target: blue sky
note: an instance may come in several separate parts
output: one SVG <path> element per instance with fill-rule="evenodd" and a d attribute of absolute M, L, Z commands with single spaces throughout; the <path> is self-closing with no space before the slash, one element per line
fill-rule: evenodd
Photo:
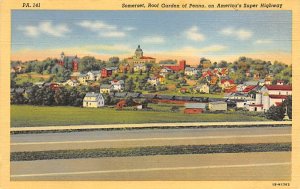
<path fill-rule="evenodd" d="M 39 53 L 43 51 L 44 53 L 54 51 L 66 51 L 78 54 L 121 55 L 127 55 L 132 53 L 139 43 L 145 52 L 151 54 L 164 54 L 182 56 L 223 56 L 248 54 L 279 53 L 291 53 L 291 11 L 30 11 L 16 10 L 12 12 L 12 53 L 16 54 L 29 51 Z"/>

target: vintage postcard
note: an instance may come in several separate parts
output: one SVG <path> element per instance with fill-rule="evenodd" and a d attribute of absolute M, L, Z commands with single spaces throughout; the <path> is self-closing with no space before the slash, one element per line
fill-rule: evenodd
<path fill-rule="evenodd" d="M 109 1 L 105 0 L 85 1 L 50 0 L 40 1 L 4 1 L 1 4 L 1 65 L 0 70 L 1 92 L 1 188 L 99 188 L 100 185 L 109 188 L 299 188 L 299 133 L 297 81 L 300 67 L 296 64 L 299 59 L 299 3 L 291 0 L 282 1 L 248 1 L 220 2 L 211 0 L 201 1 Z"/>

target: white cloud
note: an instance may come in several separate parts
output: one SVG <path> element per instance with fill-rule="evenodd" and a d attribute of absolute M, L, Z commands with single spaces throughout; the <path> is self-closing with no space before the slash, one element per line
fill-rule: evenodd
<path fill-rule="evenodd" d="M 196 26 L 194 26 L 185 31 L 185 34 L 188 39 L 195 41 L 201 41 L 205 40 L 205 36 L 201 33 L 200 34 L 198 27 Z"/>
<path fill-rule="evenodd" d="M 230 36 L 228 35 L 233 35 L 235 31 L 234 32 L 234 28 L 228 27 L 229 28 L 225 28 L 222 30 L 221 31 L 222 34 L 226 35 Z"/>
<path fill-rule="evenodd" d="M 273 43 L 273 41 L 268 39 L 261 39 L 257 40 L 253 43 L 258 44 L 268 44 Z"/>
<path fill-rule="evenodd" d="M 242 29 L 238 29 L 240 30 L 236 31 L 236 33 L 239 39 L 244 40 L 251 38 L 253 34 L 251 33 L 253 32 L 246 30 Z"/>
<path fill-rule="evenodd" d="M 126 35 L 125 29 L 127 31 L 135 29 L 133 28 L 126 28 L 128 29 L 124 28 L 124 31 L 115 25 L 108 24 L 102 21 L 93 21 L 85 20 L 77 24 L 78 25 L 84 28 L 97 33 L 100 37 L 119 38 L 125 37 Z"/>
<path fill-rule="evenodd" d="M 67 33 L 71 31 L 68 27 L 67 25 L 63 24 L 54 25 L 51 21 L 44 21 L 46 22 L 41 22 L 36 26 L 21 26 L 17 29 L 22 30 L 24 34 L 30 37 L 37 37 L 43 34 L 44 34 L 56 37 L 62 37 Z"/>
<path fill-rule="evenodd" d="M 107 37 L 117 37 L 115 38 L 125 37 L 126 35 L 126 33 L 125 32 L 117 31 L 107 31 L 109 32 L 104 32 L 99 34 L 100 36 Z"/>
<path fill-rule="evenodd" d="M 164 37 L 160 36 L 148 36 L 141 39 L 143 40 L 140 40 L 144 43 L 151 44 L 161 44 L 165 42 L 165 41 Z"/>
<path fill-rule="evenodd" d="M 39 34 L 38 28 L 33 26 L 22 26 L 24 27 L 19 27 L 19 30 L 23 30 L 24 34 L 31 37 L 37 37 Z"/>
<path fill-rule="evenodd" d="M 105 22 L 99 21 L 94 21 L 84 20 L 80 22 L 76 25 L 78 25 L 82 27 L 93 31 L 106 30 L 113 30 L 117 29 L 117 27 L 113 25 L 107 24 Z"/>
<path fill-rule="evenodd" d="M 132 31 L 137 29 L 134 27 L 124 27 L 124 30 L 127 31 Z"/>
<path fill-rule="evenodd" d="M 220 33 L 226 36 L 236 37 L 240 40 L 245 40 L 250 39 L 253 35 L 252 31 L 241 28 L 237 29 L 239 28 L 227 27 L 229 28 L 224 28 L 224 29 L 220 31 Z"/>

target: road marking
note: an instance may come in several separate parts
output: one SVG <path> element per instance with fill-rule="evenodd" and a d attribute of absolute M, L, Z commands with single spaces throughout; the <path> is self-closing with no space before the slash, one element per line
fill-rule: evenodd
<path fill-rule="evenodd" d="M 243 136 L 239 135 L 223 136 L 211 136 L 191 137 L 180 137 L 160 138 L 147 138 L 129 139 L 125 139 L 97 140 L 74 141 L 63 141 L 57 142 L 59 141 L 47 142 L 35 142 L 15 143 L 11 143 L 12 146 L 25 145 L 34 145 L 53 144 L 65 144 L 89 143 L 104 142 L 102 143 L 109 142 L 123 142 L 148 141 L 152 141 L 175 140 L 187 140 L 206 139 L 220 139 L 239 138 L 246 138 L 265 137 L 278 137 L 283 136 L 281 137 L 287 136 L 291 136 L 291 134 L 274 134 L 270 135 L 247 135 Z"/>
<path fill-rule="evenodd" d="M 40 131 L 61 130 L 74 130 L 81 129 L 85 130 L 92 129 L 108 129 L 113 128 L 111 129 L 122 128 L 136 128 L 167 127 L 192 127 L 213 126 L 221 126 L 219 127 L 228 126 L 242 126 L 261 125 L 259 126 L 268 125 L 292 125 L 292 121 L 256 121 L 252 122 L 197 122 L 175 123 L 155 123 L 133 124 L 119 124 L 97 125 L 80 125 L 58 126 L 48 126 L 26 127 L 13 127 L 9 130 L 12 132 L 17 131 Z"/>
<path fill-rule="evenodd" d="M 187 170 L 204 169 L 225 168 L 236 168 L 251 167 L 270 166 L 274 166 L 289 165 L 292 163 L 288 162 L 284 162 L 280 163 L 271 163 L 251 164 L 230 165 L 213 165 L 205 166 L 185 167 L 176 167 L 156 168 L 136 169 L 125 169 L 115 170 L 95 171 L 91 171 L 71 172 L 67 172 L 49 173 L 33 174 L 29 174 L 11 175 L 12 178 L 23 177 L 34 177 L 49 176 L 70 175 L 94 174 L 117 173 L 143 172 L 156 171 L 166 171 Z"/>

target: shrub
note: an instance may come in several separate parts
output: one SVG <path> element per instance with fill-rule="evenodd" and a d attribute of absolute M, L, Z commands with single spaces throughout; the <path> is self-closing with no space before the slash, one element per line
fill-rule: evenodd
<path fill-rule="evenodd" d="M 280 121 L 283 120 L 283 119 L 285 115 L 285 108 L 281 106 L 274 106 L 274 105 L 269 108 L 269 109 L 266 113 L 266 117 L 267 119 L 271 119 L 276 121 Z"/>

